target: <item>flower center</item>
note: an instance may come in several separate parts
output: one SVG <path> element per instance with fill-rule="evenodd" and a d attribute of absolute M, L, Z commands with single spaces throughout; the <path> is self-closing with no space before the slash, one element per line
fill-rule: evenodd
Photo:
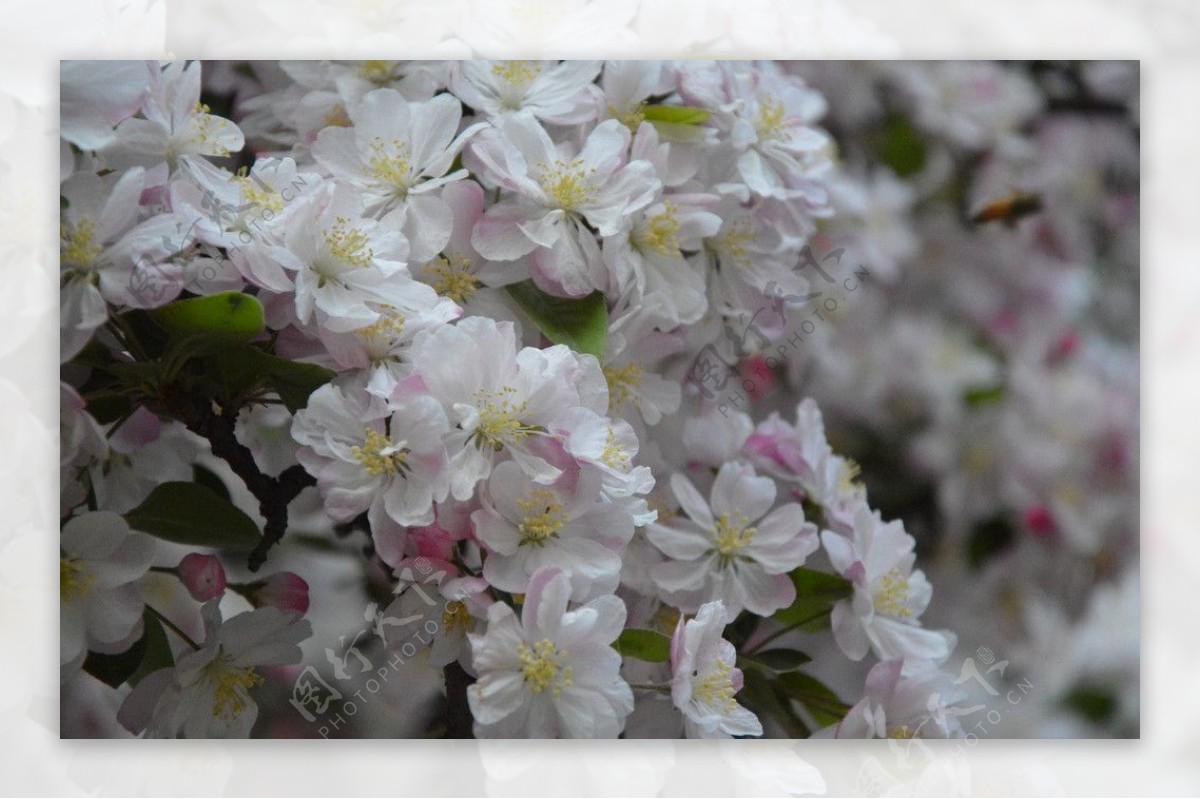
<path fill-rule="evenodd" d="M 732 224 L 726 232 L 714 240 L 711 247 L 720 256 L 738 266 L 745 267 L 749 265 L 750 261 L 748 246 L 752 243 L 755 237 L 752 224 L 748 218 L 742 217 Z"/>
<path fill-rule="evenodd" d="M 460 629 L 465 631 L 469 627 L 470 621 L 470 616 L 465 603 L 458 601 L 450 601 L 445 607 L 442 618 L 442 627 L 447 634 L 451 634 Z"/>
<path fill-rule="evenodd" d="M 607 381 L 610 393 L 610 412 L 616 411 L 632 399 L 636 402 L 634 392 L 640 384 L 643 369 L 635 363 L 630 363 L 620 367 L 604 367 L 603 373 Z"/>
<path fill-rule="evenodd" d="M 370 341 L 390 342 L 403 334 L 405 326 L 405 317 L 391 306 L 385 306 L 376 322 L 357 331 L 359 336 Z"/>
<path fill-rule="evenodd" d="M 234 665 L 231 656 L 220 654 L 204 668 L 204 675 L 207 681 L 213 684 L 213 694 L 214 700 L 213 717 L 228 717 L 241 713 L 251 701 L 248 692 L 252 688 L 264 683 L 264 679 L 250 667 L 241 667 Z"/>
<path fill-rule="evenodd" d="M 569 519 L 554 493 L 548 490 L 540 489 L 532 492 L 528 499 L 518 500 L 517 504 L 526 515 L 518 527 L 523 537 L 521 543 L 543 548 L 548 539 L 556 536 Z"/>
<path fill-rule="evenodd" d="M 333 226 L 325 233 L 324 238 L 331 256 L 338 261 L 353 267 L 366 267 L 370 265 L 374 257 L 373 249 L 368 246 L 369 238 L 361 229 L 351 226 L 347 217 L 337 217 Z"/>
<path fill-rule="evenodd" d="M 644 252 L 652 252 L 666 256 L 680 256 L 680 248 L 677 236 L 680 226 L 677 216 L 677 208 L 673 203 L 665 202 L 664 211 L 649 218 L 646 225 L 638 230 L 635 236 L 635 245 Z"/>
<path fill-rule="evenodd" d="M 745 526 L 748 520 L 740 511 L 732 514 L 724 514 L 717 518 L 715 523 L 716 533 L 715 544 L 721 567 L 726 566 L 752 541 L 757 528 Z"/>
<path fill-rule="evenodd" d="M 72 227 L 65 223 L 60 223 L 60 254 L 62 263 L 77 266 L 89 266 L 98 258 L 102 251 L 100 243 L 95 240 L 95 224 L 93 220 L 86 218 L 82 218 Z"/>
<path fill-rule="evenodd" d="M 95 581 L 95 576 L 77 559 L 66 557 L 60 557 L 60 601 L 67 602 L 85 594 Z"/>
<path fill-rule="evenodd" d="M 498 391 L 490 391 L 478 390 L 477 395 L 477 404 L 479 415 L 478 424 L 473 434 L 478 446 L 489 445 L 496 451 L 500 451 L 504 446 L 516 443 L 536 432 L 540 432 L 541 428 L 525 424 L 518 417 L 526 411 L 527 406 L 525 402 L 514 403 L 511 398 L 516 392 L 516 388 L 506 387 Z"/>
<path fill-rule="evenodd" d="M 393 74 L 394 62 L 385 60 L 365 60 L 359 71 L 361 76 L 365 79 L 377 85 L 385 85 L 392 80 Z"/>
<path fill-rule="evenodd" d="M 838 481 L 839 489 L 846 494 L 852 491 L 857 487 L 855 482 L 861 472 L 861 467 L 857 462 L 849 458 L 845 458 L 842 463 L 838 473 Z"/>
<path fill-rule="evenodd" d="M 447 253 L 445 257 L 441 257 L 426 265 L 426 271 L 436 277 L 434 288 L 437 293 L 446 297 L 461 305 L 468 301 L 476 292 L 480 282 L 470 271 L 471 262 L 469 258 L 458 253 Z"/>
<path fill-rule="evenodd" d="M 608 112 L 611 117 L 616 119 L 625 126 L 635 133 L 640 125 L 645 119 L 644 109 L 646 104 L 644 101 L 623 109 L 611 104 L 608 107 Z"/>
<path fill-rule="evenodd" d="M 719 707 L 723 713 L 729 713 L 737 706 L 734 697 L 736 691 L 731 681 L 732 667 L 724 661 L 717 661 L 712 670 L 698 679 L 693 679 L 693 698 L 696 702 L 707 705 Z"/>
<path fill-rule="evenodd" d="M 225 145 L 215 142 L 215 129 L 218 125 L 219 117 L 211 115 L 209 105 L 198 102 L 194 109 L 192 118 L 193 122 L 191 136 L 183 143 L 208 150 L 204 154 L 222 157 L 230 156 L 231 152 Z"/>
<path fill-rule="evenodd" d="M 787 127 L 786 110 L 782 103 L 778 102 L 771 95 L 760 100 L 754 124 L 755 129 L 761 139 L 772 139 L 779 138 L 779 134 Z"/>
<path fill-rule="evenodd" d="M 621 445 L 617 439 L 614 428 L 609 427 L 606 435 L 604 447 L 598 460 L 610 468 L 621 471 L 627 471 L 630 464 L 631 457 L 628 451 Z"/>
<path fill-rule="evenodd" d="M 570 162 L 558 162 L 553 165 L 542 165 L 540 184 L 553 206 L 564 211 L 574 211 L 593 199 L 595 192 L 588 179 L 595 169 L 586 166 L 582 160 L 577 159 Z"/>
<path fill-rule="evenodd" d="M 492 65 L 492 73 L 510 86 L 517 87 L 523 87 L 535 79 L 540 74 L 541 68 L 536 62 L 516 60 L 517 61 L 502 61 Z"/>
<path fill-rule="evenodd" d="M 920 738 L 921 727 L 917 726 L 913 727 L 906 724 L 904 725 L 895 725 L 887 730 L 887 737 L 891 739 L 906 740 Z"/>
<path fill-rule="evenodd" d="M 283 210 L 284 201 L 281 195 L 260 179 L 249 174 L 244 166 L 234 178 L 240 186 L 244 200 L 249 203 L 259 208 L 277 213 Z"/>
<path fill-rule="evenodd" d="M 389 145 L 377 136 L 370 145 L 371 154 L 368 160 L 368 168 L 372 176 L 382 182 L 393 185 L 402 193 L 407 192 L 413 181 L 413 173 L 410 157 L 410 149 L 407 144 L 394 138 Z"/>
<path fill-rule="evenodd" d="M 909 581 L 902 575 L 898 569 L 893 569 L 881 578 L 879 587 L 874 596 L 875 607 L 880 612 L 886 615 L 899 618 L 908 618 L 912 616 L 912 610 L 906 606 L 910 593 Z"/>
<path fill-rule="evenodd" d="M 541 693 L 549 687 L 556 698 L 565 689 L 571 687 L 573 681 L 572 668 L 561 665 L 568 653 L 564 650 L 558 650 L 552 641 L 544 638 L 534 644 L 532 648 L 523 643 L 518 645 L 518 653 L 526 685 L 532 693 Z"/>
<path fill-rule="evenodd" d="M 409 451 L 400 443 L 393 443 L 388 436 L 367 427 L 363 445 L 351 447 L 351 453 L 371 476 L 387 475 L 392 476 L 398 471 L 407 471 L 407 455 Z"/>

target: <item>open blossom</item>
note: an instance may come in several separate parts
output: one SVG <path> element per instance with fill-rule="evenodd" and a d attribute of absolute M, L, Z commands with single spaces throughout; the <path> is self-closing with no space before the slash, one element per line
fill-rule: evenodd
<path fill-rule="evenodd" d="M 63 526 L 60 536 L 61 662 L 64 666 L 81 663 L 87 650 L 113 654 L 124 651 L 140 631 L 144 604 L 136 584 L 152 566 L 156 545 L 154 539 L 141 533 L 132 532 L 123 518 L 109 511 L 94 511 L 74 517 Z"/>
<path fill-rule="evenodd" d="M 624 604 L 614 595 L 600 597 L 569 611 L 570 577 L 556 569 L 542 569 L 533 576 L 519 618 L 509 605 L 498 601 L 489 608 L 486 633 L 468 635 L 479 680 L 467 690 L 477 737 L 586 738 L 616 738 L 634 707 L 632 691 L 620 675 L 621 656 L 610 646 L 623 629 L 626 616 Z"/>
<path fill-rule="evenodd" d="M 291 434 L 302 446 L 296 457 L 316 479 L 330 517 L 344 523 L 366 511 L 374 526 L 382 525 L 384 515 L 403 525 L 421 525 L 433 522 L 433 502 L 444 499 L 449 488 L 446 453 L 443 439 L 449 425 L 440 405 L 429 396 L 412 396 L 389 403 L 362 391 L 325 385 L 312 394 L 306 408 L 295 414 Z"/>
<path fill-rule="evenodd" d="M 921 570 L 914 571 L 914 540 L 904 530 L 902 521 L 883 523 L 879 515 L 863 505 L 855 516 L 852 536 L 848 537 L 832 531 L 823 531 L 821 540 L 835 570 L 854 583 L 853 598 L 839 601 L 832 610 L 832 625 L 835 639 L 845 654 L 853 660 L 860 660 L 872 649 L 880 659 L 904 659 L 906 669 L 916 669 L 923 663 L 942 663 L 949 657 L 956 643 L 956 636 L 949 632 L 923 629 L 917 622 L 932 598 L 932 588 Z"/>
<path fill-rule="evenodd" d="M 900 660 L 886 660 L 875 665 L 868 674 L 866 681 L 866 695 L 849 710 L 841 722 L 817 733 L 815 737 L 858 739 L 881 738 L 903 739 L 924 738 L 948 738 L 962 735 L 962 725 L 957 716 L 969 713 L 951 706 L 966 699 L 966 691 L 962 685 L 956 684 L 951 674 L 933 669 L 922 670 L 910 675 L 904 675 L 904 663 Z"/>
<path fill-rule="evenodd" d="M 257 668 L 297 663 L 301 657 L 300 643 L 312 634 L 311 623 L 296 613 L 281 611 L 275 608 L 261 608 L 222 620 L 218 599 L 202 606 L 206 637 L 199 648 L 181 654 L 173 667 L 157 670 L 145 676 L 125 700 L 117 719 L 135 735 L 144 731 L 147 737 L 228 738 L 247 737 L 257 718 L 258 706 L 249 692 L 266 681 Z"/>
<path fill-rule="evenodd" d="M 451 469 L 451 491 L 456 500 L 468 500 L 478 482 L 490 475 L 494 462 L 503 455 L 511 456 L 536 482 L 546 484 L 558 478 L 562 471 L 543 457 L 548 454 L 541 450 L 558 418 L 578 406 L 602 413 L 607 405 L 607 391 L 596 358 L 578 355 L 562 344 L 542 350 L 527 347 L 518 351 L 513 324 L 480 317 L 470 317 L 452 326 L 446 326 L 422 335 L 412 346 L 412 360 L 415 370 L 413 390 L 421 389 L 439 401 L 456 429 L 447 438 Z M 396 391 L 410 390 L 403 383 Z"/>
<path fill-rule="evenodd" d="M 141 107 L 141 115 L 125 119 L 116 128 L 114 140 L 100 150 L 107 165 L 113 168 L 123 168 L 135 165 L 151 166 L 165 162 L 173 169 L 184 161 L 202 156 L 227 156 L 242 149 L 245 137 L 233 121 L 209 113 L 209 109 L 200 102 L 201 87 L 200 62 L 173 61 L 161 66 L 150 61 L 146 64 L 150 74 L 148 92 Z"/>
<path fill-rule="evenodd" d="M 443 249 L 449 236 L 452 216 L 446 204 L 436 193 L 441 186 L 467 177 L 467 170 L 448 171 L 464 143 L 484 126 L 474 125 L 459 133 L 463 105 L 452 96 L 444 93 L 424 102 L 410 103 L 398 92 L 389 88 L 372 91 L 350 112 L 353 127 L 325 127 L 312 146 L 314 158 L 337 178 L 362 189 L 365 213 L 404 212 L 404 231 L 411 245 L 413 260 L 426 261 Z"/>
<path fill-rule="evenodd" d="M 490 550 L 484 562 L 483 576 L 492 586 L 514 593 L 524 593 L 537 569 L 556 566 L 570 577 L 573 601 L 582 601 L 614 592 L 619 581 L 622 551 L 633 535 L 634 527 L 630 513 L 619 505 L 601 500 L 598 473 L 580 480 L 572 492 L 556 486 L 542 486 L 533 482 L 516 463 L 510 461 L 497 466 L 488 482 L 486 494 L 491 500 L 472 515 L 477 539 Z"/>
<path fill-rule="evenodd" d="M 765 617 L 790 604 L 795 598 L 795 588 L 787 573 L 800 565 L 818 546 L 817 527 L 805 519 L 800 504 L 788 503 L 771 510 L 777 496 L 774 481 L 756 475 L 752 467 L 732 461 L 722 466 L 713 484 L 710 501 L 706 501 L 683 474 L 673 474 L 670 485 L 688 519 L 677 518 L 667 523 L 651 525 L 647 533 L 649 540 L 671 559 L 654 567 L 651 575 L 676 606 L 688 612 L 709 601 L 722 600 L 730 620 L 746 609 Z"/>
<path fill-rule="evenodd" d="M 508 261 L 530 255 L 533 278 L 545 291 L 562 296 L 581 296 L 595 289 L 605 290 L 608 281 L 595 236 L 584 224 L 593 226 L 602 237 L 616 234 L 625 216 L 647 205 L 661 185 L 649 161 L 625 159 L 631 139 L 628 129 L 613 119 L 594 127 L 579 151 L 555 144 L 543 127 L 531 116 L 519 115 L 503 119 L 495 129 L 482 132 L 466 150 L 471 162 L 479 165 L 485 182 L 513 194 L 490 207 L 473 230 L 472 243 L 479 252 L 491 260 Z"/>
<path fill-rule="evenodd" d="M 600 63 L 591 61 L 566 61 L 557 63 L 541 61 L 460 61 L 451 66 L 450 85 L 455 94 L 466 104 L 493 119 L 522 111 L 548 123 L 568 125 L 582 123 L 594 117 L 593 82 L 600 70 Z"/>
<path fill-rule="evenodd" d="M 692 620 L 680 619 L 671 642 L 672 700 L 684 716 L 686 735 L 690 738 L 713 738 L 762 735 L 762 725 L 754 714 L 736 702 L 735 695 L 742 689 L 742 671 L 735 666 L 737 654 L 733 644 L 721 638 L 727 619 L 722 603 L 718 601 L 704 604 Z"/>

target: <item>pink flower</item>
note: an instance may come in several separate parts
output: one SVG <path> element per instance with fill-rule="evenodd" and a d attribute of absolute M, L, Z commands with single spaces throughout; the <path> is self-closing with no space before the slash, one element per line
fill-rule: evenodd
<path fill-rule="evenodd" d="M 216 556 L 197 553 L 192 553 L 185 556 L 180 562 L 177 568 L 177 574 L 192 598 L 199 602 L 206 602 L 217 597 L 223 593 L 227 585 L 226 577 L 222 564 Z"/>

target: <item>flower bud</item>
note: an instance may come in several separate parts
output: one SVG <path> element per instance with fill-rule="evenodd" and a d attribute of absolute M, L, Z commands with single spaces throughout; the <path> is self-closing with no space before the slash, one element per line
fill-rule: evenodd
<path fill-rule="evenodd" d="M 177 574 L 193 599 L 199 602 L 206 602 L 222 594 L 227 585 L 225 572 L 219 559 L 215 556 L 196 553 L 191 553 L 183 558 L 177 568 Z"/>
<path fill-rule="evenodd" d="M 275 607 L 281 610 L 305 613 L 309 607 L 308 584 L 299 576 L 291 572 L 279 572 L 266 578 L 255 593 L 255 604 L 259 607 L 268 606 Z"/>

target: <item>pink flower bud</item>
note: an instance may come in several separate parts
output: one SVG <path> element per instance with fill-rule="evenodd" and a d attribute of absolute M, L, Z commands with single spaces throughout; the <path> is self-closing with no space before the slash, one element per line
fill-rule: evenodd
<path fill-rule="evenodd" d="M 183 558 L 177 568 L 177 574 L 193 599 L 199 602 L 206 602 L 222 594 L 227 585 L 225 572 L 219 559 L 215 556 L 196 553 L 191 553 Z"/>
<path fill-rule="evenodd" d="M 281 572 L 268 576 L 255 594 L 255 604 L 260 607 L 267 606 L 275 607 L 281 610 L 305 613 L 309 607 L 308 584 L 299 576 L 290 572 Z"/>
<path fill-rule="evenodd" d="M 1035 505 L 1026 509 L 1023 514 L 1023 520 L 1027 528 L 1036 536 L 1040 538 L 1047 538 L 1053 536 L 1058 530 L 1051 510 L 1045 506 Z"/>

